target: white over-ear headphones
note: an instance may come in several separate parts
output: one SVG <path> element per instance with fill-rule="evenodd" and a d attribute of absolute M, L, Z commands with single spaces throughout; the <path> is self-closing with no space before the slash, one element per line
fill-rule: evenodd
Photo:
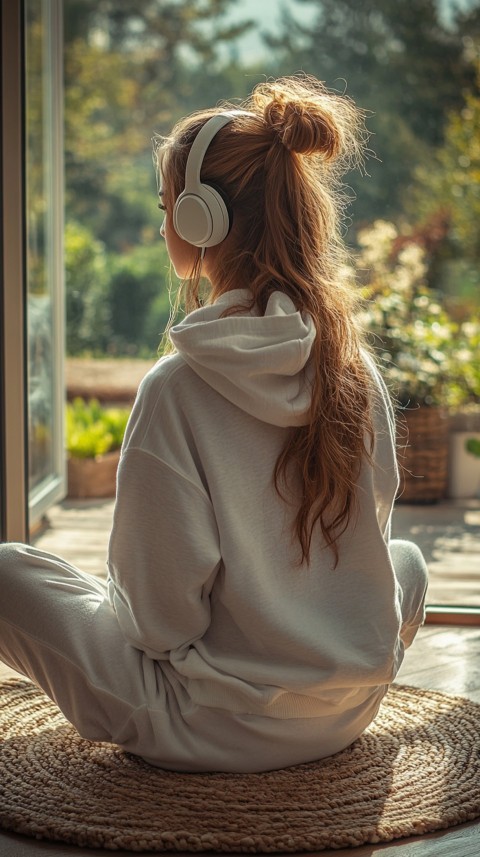
<path fill-rule="evenodd" d="M 185 188 L 176 200 L 173 212 L 173 223 L 175 231 L 182 239 L 195 246 L 204 248 L 215 246 L 222 242 L 229 232 L 230 220 L 227 206 L 220 192 L 214 187 L 201 181 L 200 177 L 201 169 L 206 151 L 217 132 L 239 114 L 248 115 L 247 111 L 233 110 L 227 112 L 219 113 L 207 120 L 196 136 L 189 152 L 185 173 Z"/>

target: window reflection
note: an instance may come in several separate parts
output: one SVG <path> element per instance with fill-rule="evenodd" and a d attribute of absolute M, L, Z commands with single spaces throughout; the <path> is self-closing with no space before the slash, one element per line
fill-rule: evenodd
<path fill-rule="evenodd" d="M 61 45 L 58 41 L 58 12 L 61 4 L 55 0 L 25 0 L 25 83 L 26 180 L 27 310 L 28 336 L 29 471 L 30 506 L 35 519 L 52 500 L 52 491 L 58 495 L 61 478 L 63 449 L 61 423 L 63 418 L 61 400 L 58 394 L 63 352 L 58 308 L 61 301 L 61 241 L 58 236 L 61 229 L 61 194 L 58 189 L 62 182 L 60 144 L 61 90 L 58 77 L 58 62 Z M 42 504 L 39 500 L 42 496 L 46 501 Z"/>

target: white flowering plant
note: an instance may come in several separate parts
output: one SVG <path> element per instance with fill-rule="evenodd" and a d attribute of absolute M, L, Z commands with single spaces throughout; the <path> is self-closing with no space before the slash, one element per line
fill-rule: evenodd
<path fill-rule="evenodd" d="M 382 364 L 391 390 L 400 405 L 444 405 L 454 407 L 469 401 L 480 401 L 480 323 L 473 321 L 460 324 L 450 318 L 436 292 L 427 283 L 427 261 L 425 249 L 412 239 L 404 239 L 393 224 L 385 221 L 376 221 L 371 228 L 361 231 L 358 236 L 360 251 L 357 258 L 357 267 L 363 290 L 364 307 L 362 320 L 370 334 L 372 344 Z"/>

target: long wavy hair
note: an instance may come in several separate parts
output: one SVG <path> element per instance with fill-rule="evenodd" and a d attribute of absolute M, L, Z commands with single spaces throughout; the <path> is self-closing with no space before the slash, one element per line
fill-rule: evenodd
<path fill-rule="evenodd" d="M 309 562 L 313 535 L 318 521 L 325 542 L 338 561 L 338 541 L 356 510 L 356 484 L 363 459 L 371 459 L 374 438 L 371 414 L 371 377 L 360 352 L 366 346 L 355 317 L 357 291 L 349 276 L 349 258 L 342 236 L 345 208 L 350 200 L 340 179 L 350 167 L 362 164 L 367 138 L 363 114 L 348 97 L 327 90 L 317 79 L 302 74 L 259 84 L 241 107 L 252 115 L 240 114 L 219 131 L 208 148 L 203 162 L 201 179 L 220 187 L 230 202 L 233 218 L 232 230 L 219 248 L 208 248 L 212 286 L 207 296 L 210 302 L 229 289 L 248 287 L 252 296 L 248 307 L 264 312 L 271 293 L 278 290 L 289 296 L 299 312 L 311 314 L 317 331 L 310 359 L 313 367 L 309 424 L 290 430 L 272 476 L 278 494 L 295 502 L 294 532 L 301 546 L 301 562 Z M 239 105 L 225 104 L 216 108 L 195 113 L 179 122 L 169 138 L 162 138 L 162 184 L 167 211 L 183 189 L 186 161 L 195 135 L 212 115 Z M 200 250 L 190 276 L 183 285 L 183 303 L 188 312 L 202 303 Z"/>

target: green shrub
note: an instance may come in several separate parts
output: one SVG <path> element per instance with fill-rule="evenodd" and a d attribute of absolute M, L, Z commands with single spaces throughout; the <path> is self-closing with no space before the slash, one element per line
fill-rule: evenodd
<path fill-rule="evenodd" d="M 66 223 L 64 236 L 66 295 L 66 346 L 68 355 L 75 355 L 87 352 L 105 352 L 111 337 L 110 317 L 111 309 L 108 303 L 108 283 L 109 279 L 108 262 L 105 246 L 100 241 L 96 240 L 89 229 L 78 223 L 71 221 Z"/>
<path fill-rule="evenodd" d="M 157 234 L 145 233 L 145 243 L 119 253 L 108 253 L 105 245 L 94 237 L 90 230 L 80 224 L 70 221 L 65 226 L 66 330 L 67 353 L 72 356 L 84 354 L 96 355 L 148 357 L 156 355 L 170 312 L 169 296 L 170 266 L 165 244 Z M 173 275 L 173 290 L 179 286 Z"/>
<path fill-rule="evenodd" d="M 159 239 L 150 245 L 140 245 L 128 253 L 117 256 L 112 262 L 107 298 L 110 309 L 111 338 L 107 352 L 113 355 L 155 355 L 161 340 L 162 334 L 168 321 L 170 309 L 168 292 L 169 286 L 169 261 L 165 246 Z"/>
<path fill-rule="evenodd" d="M 467 440 L 465 445 L 467 452 L 475 456 L 476 457 L 480 458 L 480 441 L 476 438 L 472 437 Z"/>
<path fill-rule="evenodd" d="M 120 448 L 122 443 L 130 411 L 124 408 L 103 408 L 96 399 L 91 399 L 87 402 L 79 397 L 66 406 L 66 445 L 68 453 L 72 456 L 82 458 L 92 458 Z"/>

